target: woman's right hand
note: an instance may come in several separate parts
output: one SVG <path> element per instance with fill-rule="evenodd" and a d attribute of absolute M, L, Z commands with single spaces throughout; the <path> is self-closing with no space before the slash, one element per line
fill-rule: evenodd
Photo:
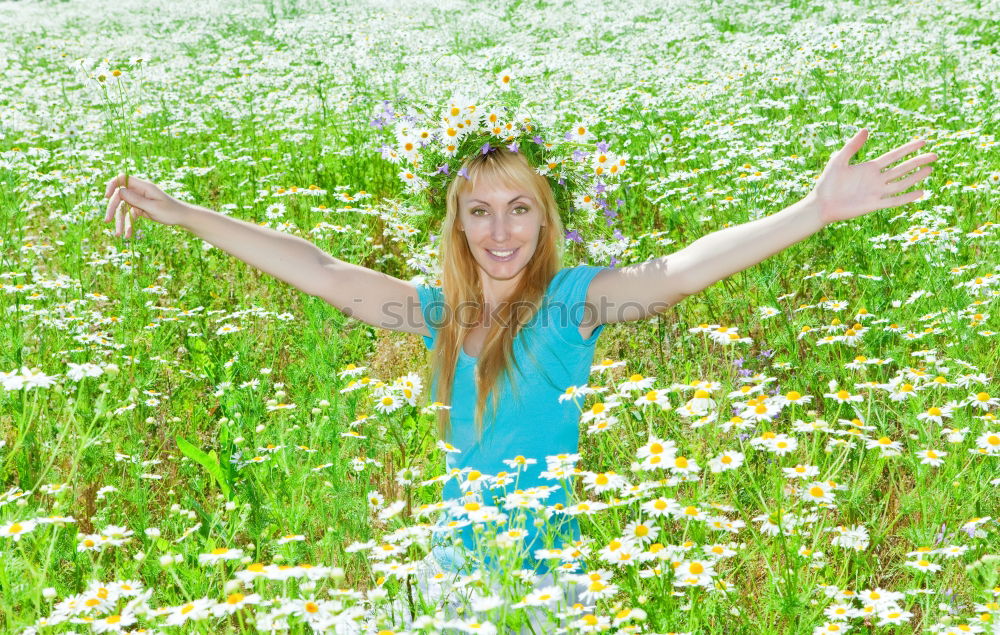
<path fill-rule="evenodd" d="M 125 188 L 125 174 L 120 174 L 106 184 L 105 198 L 110 198 L 107 208 L 104 222 L 115 221 L 115 236 L 125 235 L 127 239 L 132 237 L 134 230 L 133 223 L 123 214 L 115 213 L 123 203 L 127 203 L 133 208 L 135 217 L 145 217 L 165 225 L 176 225 L 181 223 L 187 211 L 187 205 L 168 195 L 152 183 L 133 176 L 128 176 L 128 187 Z"/>

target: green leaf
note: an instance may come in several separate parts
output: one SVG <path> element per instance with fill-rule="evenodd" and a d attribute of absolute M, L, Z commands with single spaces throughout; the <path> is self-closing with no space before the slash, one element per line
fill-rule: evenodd
<path fill-rule="evenodd" d="M 208 455 L 183 438 L 178 436 L 176 440 L 178 447 L 184 455 L 198 463 L 215 479 L 227 500 L 232 500 L 232 494 L 231 485 L 227 476 L 220 464 L 217 456 L 214 450 Z"/>

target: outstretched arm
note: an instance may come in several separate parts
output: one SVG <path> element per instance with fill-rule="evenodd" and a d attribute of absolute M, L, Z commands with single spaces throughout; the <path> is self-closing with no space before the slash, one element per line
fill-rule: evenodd
<path fill-rule="evenodd" d="M 928 176 L 932 169 L 925 165 L 938 159 L 935 154 L 924 154 L 910 159 L 895 167 L 888 167 L 924 145 L 924 140 L 913 141 L 898 147 L 871 161 L 850 166 L 850 162 L 867 140 L 868 130 L 862 129 L 829 159 L 814 188 L 807 196 L 776 214 L 706 235 L 675 253 L 622 269 L 603 271 L 594 278 L 587 295 L 599 324 L 646 318 L 715 283 L 749 267 L 816 233 L 828 224 L 857 217 L 878 210 L 907 204 L 922 197 L 923 191 L 903 192 Z"/>
<path fill-rule="evenodd" d="M 837 152 L 832 155 L 813 189 L 806 197 L 778 213 L 752 222 L 718 231 L 701 238 L 677 254 L 676 266 L 682 270 L 688 294 L 695 293 L 733 274 L 743 270 L 812 235 L 831 223 L 851 219 L 878 210 L 914 202 L 924 195 L 921 190 L 900 194 L 929 175 L 933 168 L 926 166 L 906 177 L 913 169 L 938 159 L 934 154 L 921 155 L 890 169 L 890 165 L 924 145 L 925 141 L 919 140 L 902 145 L 871 161 L 850 166 L 850 162 L 868 138 L 868 129 L 862 129 Z"/>

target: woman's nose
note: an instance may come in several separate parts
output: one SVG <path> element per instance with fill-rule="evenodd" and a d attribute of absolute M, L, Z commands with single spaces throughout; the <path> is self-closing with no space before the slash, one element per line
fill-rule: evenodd
<path fill-rule="evenodd" d="M 491 236 L 495 242 L 503 242 L 509 237 L 510 231 L 509 224 L 510 222 L 502 213 L 494 216 L 491 228 Z"/>

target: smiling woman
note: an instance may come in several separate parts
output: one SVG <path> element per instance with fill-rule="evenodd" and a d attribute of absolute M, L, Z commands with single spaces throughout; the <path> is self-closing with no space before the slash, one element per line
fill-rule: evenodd
<path fill-rule="evenodd" d="M 509 375 L 507 361 L 511 359 L 514 339 L 536 313 L 548 286 L 562 264 L 562 224 L 548 179 L 536 173 L 523 154 L 503 149 L 488 152 L 474 155 L 462 165 L 466 178 L 456 176 L 448 186 L 441 244 L 444 304 L 449 307 L 471 307 L 470 315 L 459 315 L 439 327 L 433 372 L 440 375 L 439 401 L 450 403 L 455 369 L 460 349 L 477 358 L 476 429 L 481 432 L 486 400 L 501 377 Z M 439 411 L 440 432 L 447 437 L 449 412 Z M 496 394 L 491 413 L 496 414 Z"/>

